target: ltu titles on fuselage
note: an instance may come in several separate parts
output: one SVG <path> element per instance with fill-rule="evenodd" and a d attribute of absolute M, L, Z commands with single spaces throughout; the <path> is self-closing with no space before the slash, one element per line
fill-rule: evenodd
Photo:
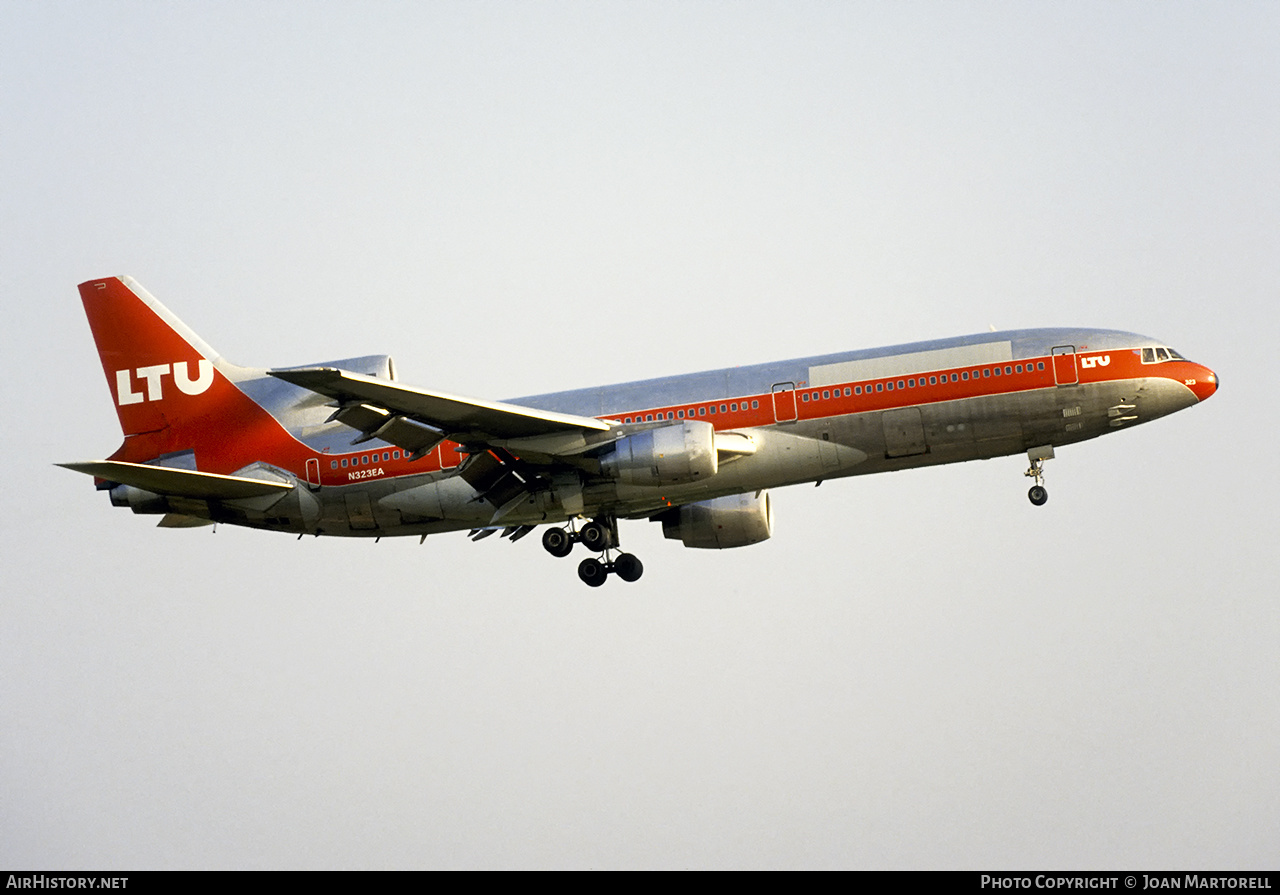
<path fill-rule="evenodd" d="M 702 550 L 746 547 L 772 537 L 772 488 L 1025 453 L 1032 505 L 1045 505 L 1044 464 L 1059 448 L 1138 425 L 1205 401 L 1219 388 L 1215 373 L 1154 339 L 1131 332 L 1078 328 L 1006 331 L 836 353 L 497 401 L 404 386 L 389 356 L 351 358 L 302 367 L 266 369 L 232 364 L 129 277 L 109 277 L 81 283 L 80 292 L 125 439 L 109 458 L 63 465 L 95 477 L 114 505 L 160 517 L 160 527 L 183 528 L 224 523 L 302 535 L 380 538 L 468 531 L 475 541 L 499 532 L 513 543 L 543 526 L 543 546 L 552 556 L 567 557 L 579 543 L 591 554 L 577 565 L 579 578 L 595 587 L 612 577 L 635 582 L 644 570 L 638 557 L 620 550 L 620 520 L 660 522 L 665 537 Z"/>

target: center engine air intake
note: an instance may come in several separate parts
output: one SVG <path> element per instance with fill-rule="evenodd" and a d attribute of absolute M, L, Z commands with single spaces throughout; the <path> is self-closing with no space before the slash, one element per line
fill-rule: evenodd
<path fill-rule="evenodd" d="M 702 421 L 685 421 L 681 423 L 649 430 L 625 437 L 615 443 L 612 450 L 601 458 L 602 471 L 620 482 L 633 485 L 660 485 L 693 482 L 712 476 L 717 472 L 718 464 L 713 425 Z"/>

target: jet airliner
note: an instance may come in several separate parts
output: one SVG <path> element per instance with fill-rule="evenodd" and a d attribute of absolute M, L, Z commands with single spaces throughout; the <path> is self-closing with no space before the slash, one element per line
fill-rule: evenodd
<path fill-rule="evenodd" d="M 79 289 L 124 435 L 122 446 L 106 460 L 60 464 L 93 476 L 115 506 L 160 516 L 159 526 L 177 528 L 223 523 L 298 534 L 374 537 L 468 531 L 475 541 L 498 532 L 515 542 L 544 524 L 543 547 L 555 557 L 568 556 L 579 543 L 592 555 L 580 560 L 579 578 L 599 587 L 611 575 L 633 582 L 644 572 L 639 558 L 620 550 L 618 520 L 648 519 L 687 547 L 724 549 L 756 544 L 773 534 L 772 488 L 842 477 L 1026 453 L 1032 504 L 1045 504 L 1044 464 L 1060 447 L 1140 424 L 1206 400 L 1218 389 L 1215 373 L 1153 338 L 1106 329 L 1040 329 L 998 332 L 797 359 L 494 402 L 401 385 L 389 356 L 369 356 L 287 368 L 250 368 L 226 361 L 129 276 L 84 282 Z"/>

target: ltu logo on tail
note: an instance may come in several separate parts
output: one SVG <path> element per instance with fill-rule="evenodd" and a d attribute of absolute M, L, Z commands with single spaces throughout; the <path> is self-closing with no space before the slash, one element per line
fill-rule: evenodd
<path fill-rule="evenodd" d="M 188 395 L 198 395 L 208 390 L 213 381 L 213 367 L 208 359 L 200 359 L 197 363 L 197 379 L 191 380 L 188 362 L 179 362 L 142 367 L 132 371 L 125 369 L 116 371 L 117 400 L 119 406 L 161 400 L 163 396 L 162 377 L 171 376 L 174 384 L 181 393 Z M 146 382 L 146 393 L 133 391 L 133 376 Z"/>

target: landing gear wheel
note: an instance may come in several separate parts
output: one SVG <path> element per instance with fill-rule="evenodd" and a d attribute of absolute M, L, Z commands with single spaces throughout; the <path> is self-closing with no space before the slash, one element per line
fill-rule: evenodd
<path fill-rule="evenodd" d="M 604 564 L 594 558 L 586 558 L 578 565 L 578 575 L 583 582 L 592 587 L 599 587 L 605 582 L 608 572 Z"/>
<path fill-rule="evenodd" d="M 542 537 L 542 545 L 547 552 L 556 557 L 563 557 L 568 555 L 572 550 L 574 543 L 569 532 L 565 529 L 555 528 L 549 528 Z"/>
<path fill-rule="evenodd" d="M 639 579 L 643 573 L 643 564 L 636 556 L 626 553 L 620 553 L 614 561 L 613 570 L 623 581 L 633 582 Z"/>
<path fill-rule="evenodd" d="M 583 526 L 579 534 L 579 539 L 591 552 L 602 552 L 610 546 L 611 539 L 609 529 L 603 524 L 597 521 L 592 521 Z"/>
<path fill-rule="evenodd" d="M 1044 462 L 1055 455 L 1051 444 L 1039 447 L 1029 448 L 1028 453 L 1030 467 L 1025 471 L 1024 475 L 1033 479 L 1035 484 L 1028 490 L 1028 496 L 1031 503 L 1036 506 L 1042 506 L 1048 501 L 1048 493 L 1044 485 Z"/>

